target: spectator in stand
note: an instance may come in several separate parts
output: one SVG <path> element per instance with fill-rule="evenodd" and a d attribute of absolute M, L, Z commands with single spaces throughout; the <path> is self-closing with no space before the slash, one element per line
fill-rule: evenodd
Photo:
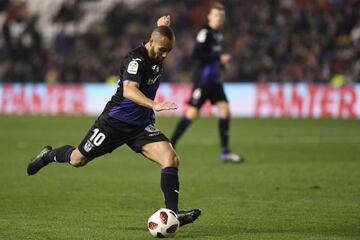
<path fill-rule="evenodd" d="M 2 29 L 5 45 L 5 49 L 7 50 L 8 62 L 8 66 L 3 77 L 3 80 L 9 82 L 38 82 L 44 80 L 44 71 L 43 66 L 46 58 L 45 53 L 43 50 L 41 35 L 36 28 L 36 18 L 29 13 L 25 2 L 11 3 L 6 11 L 6 19 Z"/>
<path fill-rule="evenodd" d="M 227 20 L 223 30 L 226 34 L 224 44 L 226 52 L 232 52 L 233 61 L 224 77 L 225 81 L 297 82 L 301 81 L 323 83 L 328 83 L 333 76 L 340 73 L 347 75 L 350 81 L 360 81 L 358 76 L 352 73 L 357 72 L 358 52 L 358 40 L 351 40 L 357 37 L 358 20 L 360 16 L 360 0 L 328 0 L 318 1 L 298 0 L 290 1 L 286 0 L 272 1 L 263 0 L 251 1 L 234 0 L 225 2 L 228 6 Z M 199 30 L 202 17 L 208 8 L 214 1 L 203 0 L 189 1 L 175 1 L 164 0 L 141 2 L 141 7 L 132 7 L 129 0 L 116 4 L 105 12 L 103 19 L 91 25 L 87 32 L 80 32 L 75 26 L 73 35 L 63 30 L 56 39 L 54 46 L 47 46 L 48 54 L 56 60 L 46 68 L 59 70 L 59 76 L 72 76 L 64 78 L 59 77 L 59 81 L 69 82 L 105 81 L 107 77 L 118 73 L 118 68 L 108 63 L 120 61 L 124 54 L 135 46 L 133 44 L 144 38 L 150 23 L 154 21 L 153 16 L 169 12 L 174 16 L 174 29 L 177 34 L 177 41 L 182 48 L 174 51 L 168 62 L 164 76 L 164 81 L 189 81 L 190 71 L 189 64 L 181 64 L 189 62 L 188 57 L 193 46 L 192 39 Z M 54 19 L 79 26 L 91 13 L 85 11 L 86 1 L 73 0 L 61 6 Z M 13 74 L 7 74 L 8 81 L 18 81 Z M 8 14 L 6 25 L 13 21 L 13 14 Z M 9 60 L 10 69 L 16 69 L 15 64 Z M 100 72 L 100 75 L 90 79 L 94 72 Z M 21 73 L 25 71 L 11 71 Z M 127 24 L 123 25 L 125 19 Z"/>

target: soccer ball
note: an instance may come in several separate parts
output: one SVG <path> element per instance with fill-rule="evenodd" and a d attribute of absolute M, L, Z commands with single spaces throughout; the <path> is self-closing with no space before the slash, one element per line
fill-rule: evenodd
<path fill-rule="evenodd" d="M 165 208 L 161 208 L 155 212 L 149 217 L 148 222 L 148 229 L 150 233 L 152 236 L 160 238 L 171 237 L 175 236 L 175 235 L 179 228 L 179 222 L 177 218 L 177 216 L 175 212 L 169 209 Z"/>

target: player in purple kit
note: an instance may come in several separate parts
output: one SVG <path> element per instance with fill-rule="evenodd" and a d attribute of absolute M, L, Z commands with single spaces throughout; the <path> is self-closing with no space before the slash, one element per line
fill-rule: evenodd
<path fill-rule="evenodd" d="M 165 198 L 165 207 L 177 212 L 180 226 L 191 223 L 197 219 L 202 212 L 198 209 L 187 211 L 178 211 L 179 182 L 178 175 L 179 159 L 166 136 L 154 126 L 154 112 L 177 109 L 177 105 L 172 102 L 154 102 L 155 96 L 160 83 L 160 79 L 163 69 L 163 61 L 173 48 L 175 37 L 170 25 L 170 16 L 164 16 L 158 19 L 157 26 L 152 32 L 149 41 L 130 51 L 125 57 L 120 69 L 120 77 L 117 90 L 105 107 L 103 111 L 77 148 L 67 145 L 54 149 L 49 146 L 44 147 L 37 156 L 30 161 L 27 169 L 28 175 L 34 175 L 42 168 L 53 162 L 68 163 L 75 167 L 80 167 L 85 165 L 90 161 L 98 157 L 111 152 L 125 143 L 134 151 L 142 154 L 146 157 L 160 165 L 161 169 L 161 188 Z"/>
<path fill-rule="evenodd" d="M 226 97 L 221 79 L 221 69 L 225 67 L 229 62 L 231 58 L 229 54 L 222 53 L 222 46 L 223 36 L 220 30 L 224 23 L 225 19 L 225 9 L 223 5 L 219 3 L 215 3 L 211 8 L 208 15 L 208 25 L 204 26 L 199 32 L 196 38 L 196 42 L 193 52 L 193 74 L 194 84 L 191 98 L 188 103 L 188 107 L 183 117 L 178 123 L 171 138 L 171 142 L 174 148 L 179 140 L 191 123 L 195 121 L 198 117 L 200 108 L 202 107 L 206 100 L 210 100 L 212 104 L 217 106 L 219 115 L 219 131 L 221 146 L 221 150 L 219 158 L 223 162 L 234 162 L 239 163 L 244 161 L 244 157 L 231 152 L 228 145 L 229 138 L 230 112 L 227 98 Z"/>

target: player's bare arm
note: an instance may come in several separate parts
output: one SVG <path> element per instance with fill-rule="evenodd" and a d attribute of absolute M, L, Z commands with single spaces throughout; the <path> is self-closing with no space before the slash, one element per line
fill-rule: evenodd
<path fill-rule="evenodd" d="M 169 110 L 173 110 L 177 109 L 177 105 L 175 103 L 169 102 L 156 102 L 146 97 L 139 89 L 139 84 L 136 82 L 125 80 L 123 83 L 123 96 L 128 99 L 138 104 L 139 105 L 152 109 L 155 111 Z"/>
<path fill-rule="evenodd" d="M 225 54 L 221 54 L 220 57 L 220 62 L 222 69 L 222 70 L 226 70 L 229 66 L 230 63 L 232 59 L 231 55 L 229 54 L 223 53 Z"/>
<path fill-rule="evenodd" d="M 155 103 L 152 109 L 155 111 L 172 110 L 176 110 L 178 107 L 175 103 L 171 102 L 155 102 Z"/>

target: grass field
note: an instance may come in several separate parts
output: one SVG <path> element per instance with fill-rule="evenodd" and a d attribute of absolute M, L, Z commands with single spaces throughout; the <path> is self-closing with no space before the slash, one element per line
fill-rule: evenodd
<path fill-rule="evenodd" d="M 360 239 L 360 120 L 322 120 L 236 119 L 232 120 L 231 145 L 233 150 L 245 154 L 247 161 L 243 164 L 221 164 L 218 159 L 217 119 L 199 119 L 179 142 L 178 153 L 181 158 L 180 178 L 181 182 L 180 208 L 187 209 L 197 207 L 202 209 L 203 215 L 196 223 L 180 229 L 176 239 L 217 239 L 221 240 L 240 239 Z M 85 167 L 76 169 L 64 164 L 51 164 L 33 177 L 26 176 L 26 167 L 29 160 L 46 144 L 57 146 L 69 143 L 77 145 L 95 119 L 85 117 L 0 116 L 0 239 L 37 239 L 107 239 L 152 239 L 146 228 L 147 219 L 154 210 L 164 206 L 159 184 L 160 172 L 156 165 L 131 151 L 125 146 L 96 160 Z M 157 126 L 169 136 L 177 120 L 173 118 L 159 118 Z"/>

